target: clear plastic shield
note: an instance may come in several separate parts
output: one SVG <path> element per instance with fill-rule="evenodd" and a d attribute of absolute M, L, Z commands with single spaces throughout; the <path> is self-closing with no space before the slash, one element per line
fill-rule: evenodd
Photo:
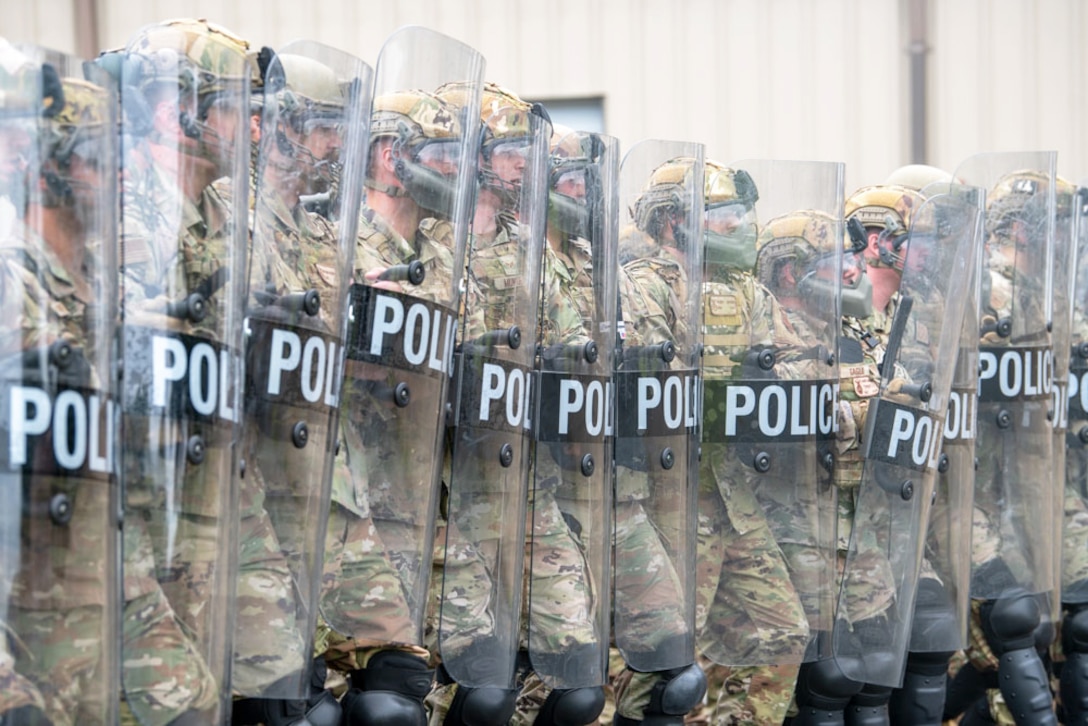
<path fill-rule="evenodd" d="M 964 182 L 987 190 L 984 254 L 980 309 L 980 378 L 976 455 L 980 463 L 976 474 L 971 597 L 991 600 L 1016 587 L 1035 593 L 1052 592 L 1056 585 L 1053 559 L 1055 534 L 1053 480 L 1039 473 L 1051 470 L 1054 427 L 1049 419 L 1052 391 L 1053 353 L 1049 329 L 1053 271 L 1054 152 L 980 154 L 963 163 L 955 175 Z"/>
<path fill-rule="evenodd" d="M 942 453 L 938 463 L 938 475 L 926 535 L 923 570 L 917 596 L 909 646 L 911 652 L 945 652 L 966 647 L 970 607 L 971 525 L 976 459 L 975 445 L 978 380 L 978 313 L 982 248 L 982 224 L 978 223 L 974 252 L 976 259 L 970 284 L 965 288 L 967 296 L 945 422 Z M 979 215 L 984 212 L 984 195 L 981 190 L 971 187 L 951 187 L 945 184 L 924 189 L 923 194 L 928 197 L 943 193 L 960 196 L 968 204 L 975 204 Z"/>
<path fill-rule="evenodd" d="M 535 449 L 529 558 L 528 649 L 534 670 L 551 688 L 570 689 L 603 685 L 606 679 L 611 609 L 612 437 L 614 426 L 612 375 L 617 339 L 615 326 L 617 259 L 616 255 L 619 142 L 612 138 L 584 132 L 556 133 L 552 140 L 547 237 L 544 253 L 544 296 L 535 387 Z"/>
<path fill-rule="evenodd" d="M 1061 602 L 1079 604 L 1088 602 L 1088 297 L 1085 293 L 1088 288 L 1088 179 L 1078 188 L 1073 211 L 1077 244 L 1076 264 L 1073 270 L 1072 322 L 1070 331 L 1071 351 L 1068 390 L 1066 456 L 1063 495 L 1063 516 Z"/>
<path fill-rule="evenodd" d="M 346 520 L 334 516 L 329 525 L 343 528 L 344 547 L 350 547 L 353 530 L 367 528 L 366 557 L 343 560 L 331 586 L 322 595 L 322 615 L 336 631 L 361 640 L 422 645 L 429 590 L 441 474 L 447 392 L 452 373 L 460 283 L 478 155 L 479 89 L 482 85 L 483 59 L 475 50 L 448 37 L 419 28 L 408 28 L 389 37 L 378 58 L 368 154 L 366 205 L 361 210 L 350 300 L 347 358 L 341 406 L 343 451 L 333 486 L 334 509 Z M 450 82 L 464 84 L 470 95 L 463 105 L 443 104 L 432 93 Z M 376 584 L 383 589 L 379 606 L 370 594 Z"/>
<path fill-rule="evenodd" d="M 926 537 L 926 529 L 940 461 L 945 419 L 971 273 L 976 260 L 977 206 L 953 195 L 932 197 L 913 213 L 895 312 L 882 366 L 880 393 L 871 401 L 866 419 L 865 460 L 833 632 L 834 654 L 846 676 L 858 682 L 894 687 L 901 683 Z M 874 570 L 894 589 L 881 611 L 874 614 L 867 598 L 857 596 Z"/>
<path fill-rule="evenodd" d="M 244 607 L 262 581 L 247 560 L 252 548 L 242 545 L 232 689 L 245 696 L 299 698 L 309 693 L 311 658 L 301 658 L 301 667 L 285 673 L 255 665 L 294 649 L 301 655 L 312 652 L 336 443 L 348 291 L 366 154 L 371 72 L 354 56 L 305 40 L 280 48 L 263 69 L 260 134 L 256 159 L 246 336 L 245 431 L 245 472 L 240 479 L 243 523 L 266 512 L 272 526 L 269 544 L 289 570 L 293 587 L 278 603 L 283 626 L 268 634 L 269 610 Z"/>
<path fill-rule="evenodd" d="M 1051 540 L 1053 548 L 1051 563 L 1054 569 L 1053 580 L 1057 588 L 1063 581 L 1063 551 L 1067 545 L 1060 534 L 1064 520 L 1067 449 L 1069 388 L 1071 373 L 1074 284 L 1076 280 L 1079 195 L 1075 186 L 1058 176 L 1055 180 L 1055 198 L 1052 296 L 1049 316 L 1052 339 L 1053 362 L 1051 402 L 1047 410 L 1053 433 L 1051 475 L 1054 480 L 1051 490 L 1056 531 Z M 1061 617 L 1061 599 L 1053 592 L 1048 598 L 1051 620 L 1057 622 Z"/>
<path fill-rule="evenodd" d="M 838 382 L 837 356 L 843 236 L 843 166 L 835 163 L 749 160 L 732 164 L 735 176 L 747 175 L 755 191 L 748 195 L 750 211 L 761 224 L 760 236 L 720 241 L 708 233 L 704 293 L 702 477 L 718 494 L 734 528 L 743 532 L 765 532 L 769 546 L 756 571 L 737 570 L 726 560 L 699 644 L 702 653 L 718 664 L 796 663 L 824 655 L 832 622 L 835 590 L 836 490 L 831 484 Z M 709 200 L 708 232 L 714 233 L 716 206 Z M 762 609 L 767 601 L 775 602 L 775 615 L 768 618 Z M 714 249 L 734 245 L 732 257 Z"/>
<path fill-rule="evenodd" d="M 620 171 L 620 319 L 624 336 L 613 381 L 616 389 L 614 639 L 630 669 L 649 672 L 687 666 L 693 662 L 695 630 L 695 520 L 699 417 L 700 320 L 704 206 L 704 150 L 700 144 L 651 140 L 639 143 L 625 154 Z"/>
<path fill-rule="evenodd" d="M 112 723 L 116 718 L 120 570 L 119 565 L 115 332 L 117 320 L 115 86 L 107 76 L 69 56 L 30 47 L 17 50 L 0 39 L 0 209 L 0 270 L 4 315 L 0 338 L 0 628 L 0 720 L 27 718 L 57 724 Z"/>
<path fill-rule="evenodd" d="M 242 378 L 247 248 L 250 68 L 243 43 L 225 31 L 200 21 L 171 21 L 143 28 L 130 41 L 121 57 L 122 137 L 121 271 L 123 380 L 122 403 L 126 610 L 151 604 L 165 614 L 152 627 L 183 634 L 185 641 L 172 640 L 177 668 L 169 674 L 154 669 L 152 656 L 139 650 L 148 640 L 145 631 L 123 640 L 123 682 L 127 703 L 139 720 L 158 720 L 163 706 L 156 695 L 160 678 L 192 679 L 188 710 L 210 723 L 221 723 L 229 711 L 230 690 L 226 685 L 232 651 L 233 601 L 238 545 L 238 505 L 236 472 L 243 417 Z"/>
<path fill-rule="evenodd" d="M 525 108 L 497 124 L 492 115 L 497 109 L 483 102 L 479 183 L 473 215 L 461 329 L 458 336 L 451 404 L 446 553 L 440 609 L 439 644 L 445 668 L 460 685 L 513 688 L 522 598 L 531 442 L 535 341 L 541 305 L 541 264 L 547 213 L 550 123 Z M 509 163 L 498 146 L 511 143 L 517 163 Z M 489 87 L 487 95 L 501 105 L 496 88 Z M 450 97 L 459 95 L 456 89 L 446 89 Z"/>

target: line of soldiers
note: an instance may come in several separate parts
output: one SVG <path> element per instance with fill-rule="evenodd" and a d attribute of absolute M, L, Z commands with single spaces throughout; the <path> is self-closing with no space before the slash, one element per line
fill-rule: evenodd
<path fill-rule="evenodd" d="M 261 50 L 208 21 L 174 20 L 149 26 L 92 62 L 0 40 L 0 619 L 0 724 L 542 725 L 719 723 L 868 724 L 1086 723 L 1088 703 L 1088 305 L 1078 248 L 1088 241 L 1088 193 L 1056 177 L 1054 153 L 982 154 L 951 173 L 910 166 L 844 200 L 842 164 L 746 160 L 723 166 L 693 142 L 643 141 L 622 155 L 616 138 L 554 126 L 544 108 L 484 79 L 484 58 L 469 46 L 423 28 L 405 28 L 387 39 L 374 70 L 345 52 L 306 40 Z"/>

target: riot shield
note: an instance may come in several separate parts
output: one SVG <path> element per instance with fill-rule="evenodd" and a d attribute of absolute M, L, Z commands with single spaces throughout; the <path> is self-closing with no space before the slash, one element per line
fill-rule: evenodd
<path fill-rule="evenodd" d="M 0 236 L 0 271 L 4 314 L 0 347 L 0 628 L 0 723 L 114 723 L 116 716 L 120 583 L 116 417 L 117 385 L 114 337 L 117 321 L 115 86 L 106 75 L 74 58 L 36 48 L 16 50 L 0 39 L 0 154 L 0 194 L 13 212 Z"/>
<path fill-rule="evenodd" d="M 979 363 L 980 367 L 976 480 L 974 502 L 975 513 L 971 597 L 994 600 L 1015 588 L 1035 594 L 1054 591 L 1053 539 L 1055 535 L 1053 481 L 1039 472 L 1050 471 L 1054 435 L 1048 416 L 1051 403 L 1053 359 L 1049 321 L 1052 288 L 1054 179 L 1055 154 L 1051 152 L 989 153 L 967 159 L 955 173 L 965 183 L 987 189 L 984 270 L 981 282 Z"/>
<path fill-rule="evenodd" d="M 446 670 L 461 686 L 512 689 L 521 610 L 532 423 L 534 342 L 540 313 L 540 272 L 547 211 L 550 123 L 527 109 L 503 133 L 492 121 L 490 103 L 483 103 L 479 182 L 473 216 L 462 321 L 457 340 L 451 394 L 446 559 L 443 575 L 438 644 Z M 507 142 L 518 145 L 521 165 L 500 166 L 497 145 Z M 487 94 L 498 102 L 498 89 L 490 87 Z M 464 566 L 471 561 L 482 567 L 474 570 Z"/>
<path fill-rule="evenodd" d="M 922 579 L 928 583 L 919 585 L 908 650 L 915 653 L 936 652 L 942 653 L 965 648 L 970 607 L 969 594 L 972 508 L 976 462 L 975 453 L 976 416 L 978 385 L 978 313 L 982 248 L 982 222 L 976 222 L 974 228 L 977 235 L 972 252 L 975 258 L 971 280 L 966 289 L 966 300 L 944 426 L 942 451 L 937 466 L 938 474 L 926 533 Z M 967 205 L 976 205 L 979 217 L 984 213 L 984 193 L 976 188 L 937 184 L 922 190 L 925 197 L 949 194 L 962 198 Z"/>
<path fill-rule="evenodd" d="M 1080 199 L 1075 186 L 1060 177 L 1055 177 L 1055 190 L 1052 274 L 1052 293 L 1048 317 L 1052 340 L 1053 359 L 1051 401 L 1047 413 L 1053 431 L 1051 475 L 1054 480 L 1051 489 L 1053 508 L 1053 521 L 1057 530 L 1051 540 L 1053 549 L 1051 563 L 1054 570 L 1053 581 L 1057 588 L 1063 581 L 1063 549 L 1067 546 L 1060 534 L 1064 519 L 1067 449 L 1069 389 L 1072 355 L 1071 347 L 1077 261 L 1078 214 Z M 1061 598 L 1057 589 L 1049 595 L 1050 619 L 1056 623 L 1061 619 Z"/>
<path fill-rule="evenodd" d="M 603 685 L 606 677 L 611 594 L 612 452 L 612 370 L 617 341 L 615 329 L 617 216 L 618 140 L 585 132 L 556 133 L 552 140 L 547 236 L 544 258 L 544 284 L 534 399 L 534 437 L 535 445 L 529 561 L 528 650 L 534 670 L 551 688 L 568 689 Z"/>
<path fill-rule="evenodd" d="M 704 299 L 703 412 L 701 486 L 719 497 L 733 527 L 744 537 L 764 536 L 758 567 L 742 570 L 726 561 L 708 619 L 699 636 L 700 652 L 718 664 L 797 663 L 826 656 L 831 628 L 835 589 L 836 491 L 832 484 L 838 379 L 837 357 L 843 236 L 841 211 L 843 167 L 835 163 L 750 160 L 733 164 L 739 192 L 745 174 L 755 191 L 724 203 L 749 207 L 763 225 L 758 237 L 714 236 L 715 204 L 709 200 Z M 773 617 L 765 612 L 768 602 L 775 603 Z"/>
<path fill-rule="evenodd" d="M 620 266 L 620 320 L 623 339 L 616 356 L 615 503 L 614 639 L 628 666 L 635 671 L 652 672 L 688 666 L 694 661 L 696 468 L 699 430 L 700 294 L 702 262 L 704 165 L 702 144 L 649 140 L 637 144 L 625 154 L 620 171 Z"/>
<path fill-rule="evenodd" d="M 313 649 L 336 442 L 348 288 L 365 163 L 371 70 L 355 57 L 319 44 L 302 40 L 283 47 L 262 64 L 261 120 L 255 167 L 248 306 L 245 327 L 246 360 L 244 396 L 245 466 L 239 482 L 242 505 L 242 538 L 250 537 L 249 523 L 269 518 L 272 544 L 289 569 L 293 588 L 279 602 L 284 625 L 272 635 L 265 631 L 270 614 L 266 608 L 246 608 L 257 585 L 248 542 L 242 541 L 232 689 L 241 695 L 296 699 L 309 695 L 311 658 L 305 656 L 297 669 L 264 667 L 268 657 L 296 647 L 303 656 Z"/>
<path fill-rule="evenodd" d="M 1065 481 L 1063 489 L 1063 536 L 1061 602 L 1077 605 L 1088 603 L 1088 557 L 1084 543 L 1088 537 L 1088 297 L 1083 292 L 1088 289 L 1088 179 L 1078 189 L 1075 214 L 1077 249 L 1076 264 L 1073 270 L 1075 293 L 1072 298 L 1071 355 L 1068 388 L 1068 427 L 1066 455 Z"/>
<path fill-rule="evenodd" d="M 977 205 L 951 194 L 928 199 L 913 211 L 896 307 L 881 368 L 880 390 L 869 405 L 864 436 L 865 456 L 852 533 L 846 559 L 833 632 L 833 652 L 843 673 L 853 681 L 896 688 L 902 680 L 925 541 L 925 531 L 935 485 L 954 366 L 971 273 L 976 257 Z M 857 597 L 875 567 L 894 590 L 886 608 L 874 615 L 866 598 Z"/>
<path fill-rule="evenodd" d="M 186 707 L 211 723 L 221 723 L 229 712 L 230 689 L 226 686 L 232 649 L 233 599 L 238 546 L 238 501 L 235 475 L 242 421 L 242 366 L 246 279 L 250 69 L 244 42 L 205 22 L 180 20 L 145 27 L 132 38 L 119 58 L 122 105 L 121 303 L 123 372 L 122 401 L 123 477 L 126 519 L 125 545 L 126 621 L 123 680 L 127 704 L 141 722 L 162 719 L 161 710 Z M 159 629 L 171 628 L 183 641 L 170 641 L 175 651 L 153 654 L 177 664 L 168 677 L 193 686 L 188 699 L 160 700 L 162 670 L 141 649 Z M 138 628 L 139 612 L 152 606 L 158 617 Z"/>
<path fill-rule="evenodd" d="M 352 529 L 370 524 L 365 557 L 358 561 L 343 560 L 336 584 L 322 594 L 322 614 L 333 628 L 346 636 L 382 643 L 422 644 L 435 536 L 435 514 L 438 508 L 447 389 L 452 375 L 460 280 L 476 169 L 479 88 L 482 83 L 483 59 L 476 51 L 448 37 L 419 28 L 407 28 L 388 38 L 379 55 L 371 126 L 366 206 L 362 208 L 349 306 L 347 360 L 341 406 L 341 432 L 346 462 L 334 479 L 333 502 L 347 516 L 344 538 L 350 543 Z M 462 108 L 443 106 L 431 93 L 445 82 L 465 82 L 477 95 Z M 368 593 L 380 586 L 380 604 Z M 400 224 L 401 218 L 417 220 L 411 227 Z M 445 157 L 445 167 L 426 165 Z M 379 198 L 396 202 L 380 206 Z"/>

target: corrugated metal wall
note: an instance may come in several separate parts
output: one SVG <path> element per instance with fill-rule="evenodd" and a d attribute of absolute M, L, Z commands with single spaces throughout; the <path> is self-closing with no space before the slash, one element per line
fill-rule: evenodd
<path fill-rule="evenodd" d="M 439 0 L 97 0 L 102 47 L 118 46 L 142 24 L 177 16 L 207 16 L 259 44 L 277 45 L 303 36 L 351 51 L 373 64 L 384 38 L 402 24 L 423 24 L 467 42 L 488 57 L 488 77 L 533 98 L 603 97 L 606 129 L 628 145 L 650 136 L 705 142 L 710 157 L 725 161 L 761 156 L 846 161 L 848 189 L 881 180 L 892 168 L 910 160 L 907 0 Z M 974 151 L 1046 147 L 1059 150 L 1059 170 L 1074 179 L 1088 176 L 1088 78 L 1088 4 L 1082 0 L 929 0 L 928 145 L 930 162 L 951 168 Z M 1 32 L 13 40 L 32 41 L 67 50 L 76 49 L 73 0 L 0 0 Z"/>

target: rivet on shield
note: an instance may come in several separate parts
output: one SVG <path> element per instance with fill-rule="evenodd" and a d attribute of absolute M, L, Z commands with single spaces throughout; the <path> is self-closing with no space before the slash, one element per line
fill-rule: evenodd
<path fill-rule="evenodd" d="M 500 465 L 505 468 L 511 466 L 514 456 L 513 447 L 508 443 L 504 443 L 500 449 L 499 458 Z"/>
<path fill-rule="evenodd" d="M 203 295 L 199 293 L 191 293 L 183 302 L 181 308 L 179 317 L 187 318 L 192 322 L 199 322 L 203 321 L 207 314 L 207 303 Z"/>
<path fill-rule="evenodd" d="M 592 476 L 595 470 L 595 462 L 592 454 L 586 453 L 581 460 L 581 470 L 584 476 L 588 477 Z"/>
<path fill-rule="evenodd" d="M 697 461 L 701 462 L 702 458 L 702 447 L 698 445 L 696 452 Z"/>
<path fill-rule="evenodd" d="M 1003 338 L 1007 338 L 1011 335 L 1012 325 L 1011 318 L 1006 317 L 998 320 L 996 327 L 996 331 L 999 336 Z"/>
<path fill-rule="evenodd" d="M 507 332 L 507 337 L 508 347 L 514 351 L 520 347 L 522 336 L 519 326 L 511 326 Z"/>
<path fill-rule="evenodd" d="M 900 490 L 900 495 L 904 501 L 908 501 L 912 499 L 914 494 L 914 486 L 913 481 L 908 479 L 908 480 L 903 481 Z"/>
<path fill-rule="evenodd" d="M 338 438 L 335 443 L 334 456 L 339 456 L 341 450 L 342 440 Z"/>
<path fill-rule="evenodd" d="M 595 363 L 598 358 L 598 347 L 595 341 L 590 340 L 584 345 L 583 352 L 584 359 L 589 363 Z"/>
<path fill-rule="evenodd" d="M 1081 427 L 1077 434 L 1077 436 L 1082 445 L 1088 445 L 1088 425 Z"/>
<path fill-rule="evenodd" d="M 753 466 L 757 472 L 766 473 L 771 468 L 771 457 L 768 452 L 761 451 L 756 453 L 753 459 Z"/>
<path fill-rule="evenodd" d="M 978 470 L 980 463 L 979 458 L 976 456 L 974 459 L 974 470 Z"/>
<path fill-rule="evenodd" d="M 1048 409 L 1046 413 L 1046 420 L 1049 421 L 1053 421 L 1055 413 L 1052 409 Z"/>
<path fill-rule="evenodd" d="M 243 457 L 239 461 L 239 471 L 240 477 L 244 479 L 246 472 L 246 461 Z"/>
<path fill-rule="evenodd" d="M 414 260 L 408 264 L 408 274 L 407 278 L 410 283 L 417 286 L 421 284 L 424 280 L 426 275 L 426 271 L 422 263 L 418 260 Z"/>
<path fill-rule="evenodd" d="M 775 366 L 775 355 L 773 350 L 768 348 L 762 350 L 758 355 L 758 364 L 762 370 L 769 371 Z"/>
<path fill-rule="evenodd" d="M 66 368 L 72 358 L 72 349 L 69 343 L 63 340 L 59 340 L 50 345 L 48 352 L 50 363 L 61 369 Z"/>
<path fill-rule="evenodd" d="M 203 463 L 205 456 L 205 445 L 203 439 L 200 435 L 193 435 L 188 439 L 186 447 L 186 455 L 189 462 L 195 465 Z"/>
<path fill-rule="evenodd" d="M 939 460 L 937 469 L 941 473 L 946 473 L 950 466 L 950 460 L 947 454 L 942 453 Z"/>
<path fill-rule="evenodd" d="M 1002 410 L 998 412 L 996 419 L 996 423 L 999 428 L 1008 428 L 1011 423 L 1011 414 L 1006 410 Z"/>
<path fill-rule="evenodd" d="M 675 345 L 670 341 L 665 341 L 660 344 L 660 355 L 662 360 L 667 363 L 671 362 L 675 358 L 676 352 Z"/>
<path fill-rule="evenodd" d="M 1076 347 L 1076 351 L 1078 356 L 1084 359 L 1088 359 L 1088 341 L 1079 343 Z"/>
<path fill-rule="evenodd" d="M 292 429 L 292 441 L 295 447 L 300 449 L 305 447 L 308 442 L 308 427 L 305 421 L 297 421 Z"/>
<path fill-rule="evenodd" d="M 826 359 L 826 364 L 830 367 L 836 366 L 836 355 L 833 353 L 829 353 Z"/>
<path fill-rule="evenodd" d="M 834 454 L 830 452 L 826 452 L 822 458 L 822 463 L 825 469 L 830 473 L 834 471 L 835 463 L 835 459 Z"/>
<path fill-rule="evenodd" d="M 320 312 L 321 304 L 320 295 L 316 289 L 309 289 L 304 295 L 302 309 L 309 317 L 314 317 Z"/>
<path fill-rule="evenodd" d="M 660 460 L 662 467 L 667 470 L 671 469 L 675 463 L 675 456 L 672 449 L 670 447 L 666 447 L 661 453 Z"/>
<path fill-rule="evenodd" d="M 393 398 L 394 402 L 397 406 L 402 408 L 409 405 L 411 397 L 409 386 L 404 382 L 400 382 L 395 387 L 393 393 Z"/>
<path fill-rule="evenodd" d="M 66 525 L 70 522 L 73 513 L 71 502 L 67 494 L 61 493 L 57 493 L 50 499 L 49 506 L 49 514 L 52 521 L 58 525 Z"/>
<path fill-rule="evenodd" d="M 1053 321 L 1048 321 L 1046 325 L 1046 328 L 1047 332 L 1053 332 Z"/>
<path fill-rule="evenodd" d="M 921 402 L 929 402 L 932 396 L 932 384 L 928 381 L 920 386 L 918 397 Z"/>

